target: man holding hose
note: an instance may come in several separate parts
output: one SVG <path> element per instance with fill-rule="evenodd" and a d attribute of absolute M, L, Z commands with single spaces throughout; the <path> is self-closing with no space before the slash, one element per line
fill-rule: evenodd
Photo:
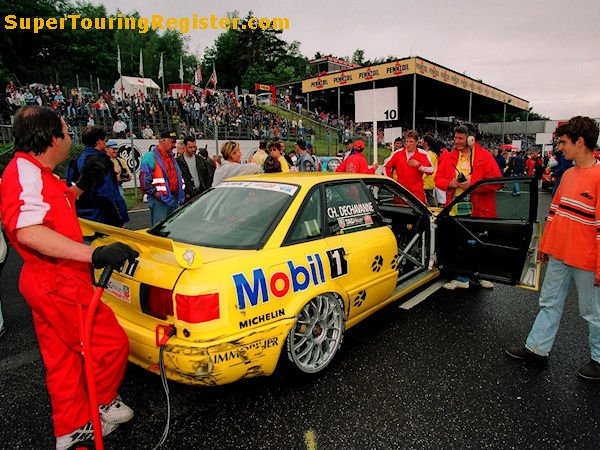
<path fill-rule="evenodd" d="M 124 244 L 118 243 L 93 249 L 84 244 L 75 209 L 75 199 L 83 192 L 91 189 L 104 178 L 103 165 L 90 158 L 82 168 L 79 180 L 70 188 L 52 172 L 55 167 L 68 158 L 71 141 L 66 123 L 57 113 L 47 107 L 29 106 L 20 109 L 15 116 L 13 127 L 16 154 L 5 169 L 0 187 L 0 209 L 3 226 L 12 244 L 24 260 L 19 282 L 19 289 L 32 311 L 35 329 L 46 371 L 46 380 L 52 406 L 52 412 L 57 449 L 62 450 L 94 437 L 84 373 L 81 324 L 93 294 L 90 262 L 95 268 L 110 267 L 117 268 L 137 257 L 138 253 Z M 133 411 L 122 402 L 117 392 L 125 371 L 128 352 L 128 340 L 111 310 L 101 302 L 96 311 L 91 338 L 92 359 L 103 434 L 107 434 L 133 417 Z"/>

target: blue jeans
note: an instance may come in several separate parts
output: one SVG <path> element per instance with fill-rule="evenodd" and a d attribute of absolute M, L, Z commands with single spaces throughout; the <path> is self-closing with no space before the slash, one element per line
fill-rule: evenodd
<path fill-rule="evenodd" d="M 518 183 L 514 183 L 513 186 L 513 194 L 518 195 L 516 194 L 520 194 L 520 184 Z M 522 174 L 512 174 L 514 175 L 510 175 L 514 177 L 518 176 L 522 176 Z"/>
<path fill-rule="evenodd" d="M 170 206 L 166 204 L 160 200 L 158 200 L 153 197 L 148 197 L 148 204 L 151 214 L 151 225 L 154 225 L 162 220 L 173 211 L 178 207 L 176 206 Z"/>
<path fill-rule="evenodd" d="M 544 356 L 548 355 L 553 345 L 559 326 L 566 298 L 573 278 L 577 289 L 578 303 L 580 316 L 588 322 L 591 359 L 600 362 L 600 288 L 594 286 L 595 273 L 567 265 L 563 261 L 550 257 L 539 300 L 540 310 L 536 318 L 526 341 L 525 347 L 534 353 Z"/>

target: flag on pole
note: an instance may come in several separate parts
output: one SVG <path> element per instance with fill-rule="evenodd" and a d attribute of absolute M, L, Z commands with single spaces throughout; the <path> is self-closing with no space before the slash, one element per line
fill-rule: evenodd
<path fill-rule="evenodd" d="M 207 83 L 207 85 L 208 87 L 208 84 L 213 83 L 214 90 L 215 88 L 216 90 L 217 82 L 217 76 L 215 66 L 213 62 L 213 70 L 211 75 Z"/>
<path fill-rule="evenodd" d="M 158 78 L 164 78 L 163 63 L 163 53 L 161 53 L 160 64 L 159 62 Z"/>
<path fill-rule="evenodd" d="M 139 73 L 141 77 L 144 77 L 143 57 L 142 50 L 140 47 L 140 51 L 139 68 Z"/>
<path fill-rule="evenodd" d="M 180 55 L 180 63 L 179 72 L 179 76 L 181 83 L 182 85 L 183 83 L 183 78 L 184 74 L 183 67 L 182 58 Z"/>
<path fill-rule="evenodd" d="M 202 81 L 202 77 L 201 66 L 199 65 L 198 64 L 197 69 L 194 74 L 194 84 L 198 86 L 199 85 L 200 85 Z"/>
<path fill-rule="evenodd" d="M 118 46 L 117 61 L 117 69 L 120 76 L 121 74 L 121 63 L 120 50 L 120 46 Z"/>

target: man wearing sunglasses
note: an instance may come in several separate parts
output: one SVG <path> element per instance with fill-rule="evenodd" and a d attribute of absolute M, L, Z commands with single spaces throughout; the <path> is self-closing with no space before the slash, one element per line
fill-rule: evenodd
<path fill-rule="evenodd" d="M 51 403 L 57 450 L 65 450 L 79 443 L 93 438 L 88 395 L 84 379 L 84 372 L 81 323 L 87 312 L 93 293 L 90 263 L 96 268 L 109 266 L 114 269 L 122 266 L 126 261 L 133 262 L 138 253 L 125 244 L 119 243 L 93 248 L 83 243 L 82 234 L 74 207 L 76 197 L 93 185 L 96 175 L 94 164 L 86 163 L 77 182 L 69 187 L 53 173 L 54 168 L 68 158 L 71 142 L 66 123 L 53 109 L 39 106 L 28 106 L 20 109 L 15 116 L 13 126 L 16 153 L 4 171 L 0 188 L 0 205 L 2 224 L 9 239 L 24 261 L 19 280 L 19 289 L 31 309 L 37 337 L 46 371 L 46 382 Z M 92 354 L 103 436 L 110 433 L 121 423 L 129 421 L 134 415 L 133 410 L 123 403 L 117 393 L 125 372 L 128 354 L 128 339 L 109 307 L 100 302 L 95 314 L 91 340 L 93 347 Z"/>

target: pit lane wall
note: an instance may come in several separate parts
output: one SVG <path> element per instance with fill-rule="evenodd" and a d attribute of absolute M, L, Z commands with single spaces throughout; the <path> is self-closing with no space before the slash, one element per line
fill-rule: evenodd
<path fill-rule="evenodd" d="M 139 176 L 139 167 L 142 156 L 153 148 L 152 147 L 158 144 L 158 139 L 133 139 L 133 150 L 131 149 L 131 139 L 116 139 L 118 146 L 118 156 L 126 162 L 132 174 L 135 166 L 135 173 Z M 241 147 L 243 162 L 251 156 L 254 151 L 258 149 L 259 140 L 241 140 L 237 141 Z M 198 149 L 207 147 L 206 148 L 210 157 L 214 155 L 220 154 L 215 144 L 215 140 L 196 140 Z M 133 179 L 131 181 L 123 183 L 123 188 L 131 188 L 135 187 Z M 219 140 L 219 147 L 220 147 L 225 140 Z M 138 179 L 138 187 L 139 185 L 139 177 Z"/>

